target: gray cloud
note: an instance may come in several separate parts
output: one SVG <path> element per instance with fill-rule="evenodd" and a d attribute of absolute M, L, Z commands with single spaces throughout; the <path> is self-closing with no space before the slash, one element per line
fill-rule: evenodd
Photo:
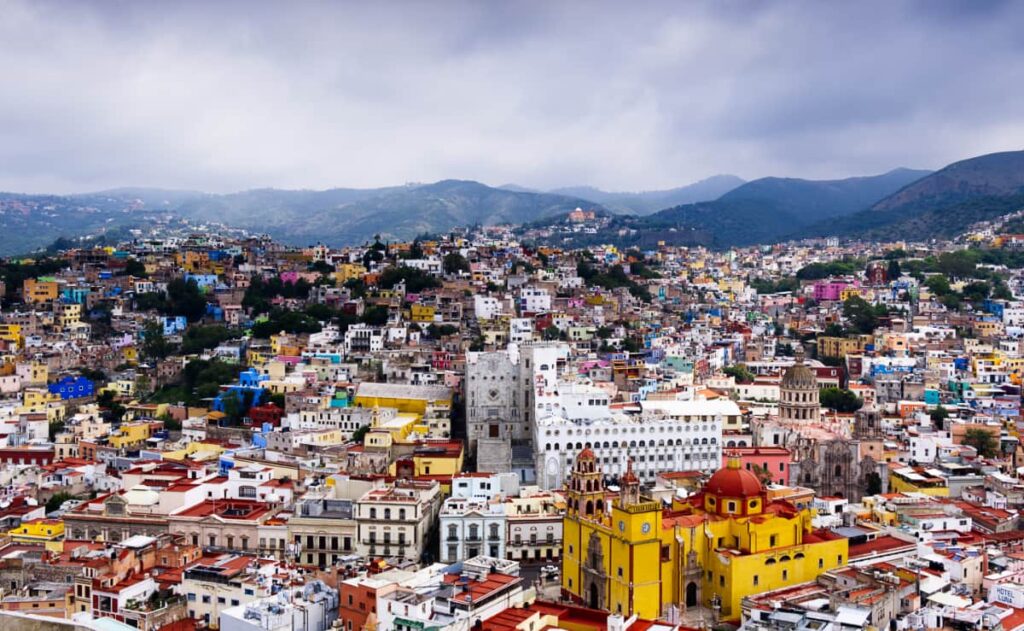
<path fill-rule="evenodd" d="M 893 2 L 831 3 L 810 2 L 600 3 L 585 2 L 191 3 L 0 0 L 0 190 L 64 192 L 141 185 L 225 191 L 264 186 L 291 187 L 372 186 L 455 177 L 541 187 L 581 184 L 631 190 L 679 185 L 717 173 L 833 177 L 880 172 L 897 166 L 934 167 L 983 152 L 1024 148 L 1022 27 L 1024 8 L 1016 3 Z"/>

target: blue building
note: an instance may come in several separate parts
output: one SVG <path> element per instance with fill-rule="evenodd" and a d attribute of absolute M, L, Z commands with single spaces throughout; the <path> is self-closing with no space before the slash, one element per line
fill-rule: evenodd
<path fill-rule="evenodd" d="M 183 332 L 187 326 L 187 319 L 183 316 L 174 316 L 170 317 L 162 317 L 163 331 L 164 335 L 167 336 Z"/>
<path fill-rule="evenodd" d="M 184 279 L 187 283 L 190 280 L 194 280 L 201 290 L 206 290 L 215 288 L 219 279 L 216 274 L 200 274 L 186 273 Z"/>
<path fill-rule="evenodd" d="M 95 386 L 93 381 L 82 376 L 74 377 L 70 376 L 66 376 L 58 381 L 48 385 L 48 391 L 52 394 L 58 394 L 63 400 L 94 396 Z"/>

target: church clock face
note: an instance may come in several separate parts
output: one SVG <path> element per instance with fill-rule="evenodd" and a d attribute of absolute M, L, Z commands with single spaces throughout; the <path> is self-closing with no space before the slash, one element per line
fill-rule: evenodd
<path fill-rule="evenodd" d="M 622 520 L 621 519 L 618 523 L 619 530 L 623 532 L 625 531 L 625 522 Z"/>
<path fill-rule="evenodd" d="M 651 530 L 651 524 L 647 522 L 646 522 L 641 525 L 641 530 L 643 534 L 649 534 Z"/>

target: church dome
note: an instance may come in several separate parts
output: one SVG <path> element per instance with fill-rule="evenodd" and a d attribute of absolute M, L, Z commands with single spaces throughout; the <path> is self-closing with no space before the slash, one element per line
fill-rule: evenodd
<path fill-rule="evenodd" d="M 780 385 L 782 389 L 817 389 L 818 387 L 816 374 L 804 363 L 804 352 L 802 346 L 798 346 L 796 352 L 796 360 L 793 366 L 789 367 L 784 373 Z"/>
<path fill-rule="evenodd" d="M 730 459 L 726 468 L 721 469 L 712 476 L 704 488 L 704 492 L 721 497 L 736 498 L 746 498 L 762 495 L 763 487 L 756 475 L 740 467 L 739 459 Z"/>

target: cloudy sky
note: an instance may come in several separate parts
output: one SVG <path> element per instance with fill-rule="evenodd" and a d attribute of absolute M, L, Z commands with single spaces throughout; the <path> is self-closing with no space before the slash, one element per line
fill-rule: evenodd
<path fill-rule="evenodd" d="M 295 188 L 358 187 L 458 178 L 541 187 L 588 184 L 619 191 L 679 186 L 720 172 L 750 178 L 771 175 L 822 178 L 882 172 L 897 166 L 937 168 L 951 161 L 988 152 L 1024 148 L 1024 6 L 1018 3 L 872 2 L 427 2 L 295 3 L 0 0 L 0 190 L 33 192 L 72 192 L 133 185 L 224 191 L 266 186 Z"/>

